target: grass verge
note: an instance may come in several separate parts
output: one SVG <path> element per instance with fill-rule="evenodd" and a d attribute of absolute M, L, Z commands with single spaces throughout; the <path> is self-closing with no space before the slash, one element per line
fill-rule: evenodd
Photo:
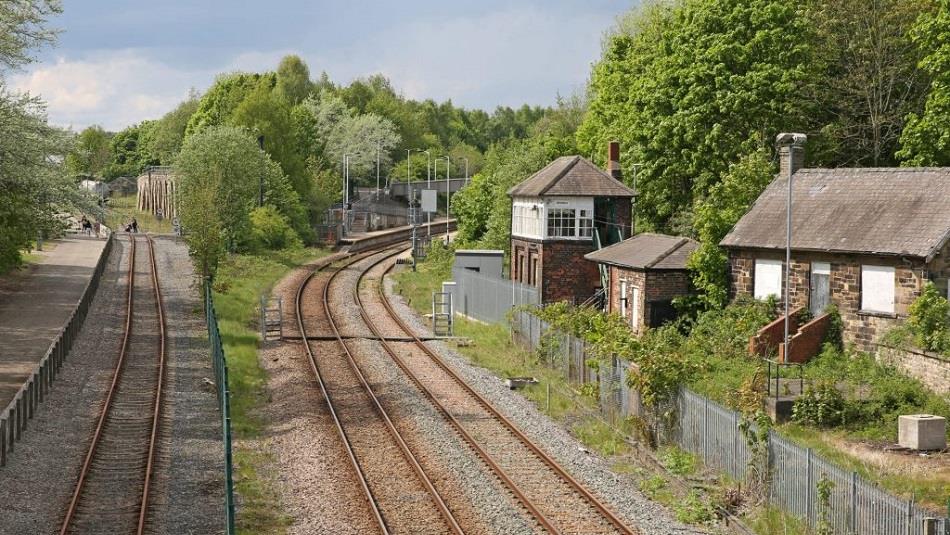
<path fill-rule="evenodd" d="M 169 233 L 173 231 L 172 223 L 170 218 L 157 219 L 154 215 L 137 209 L 137 200 L 135 195 L 120 195 L 109 198 L 105 221 L 106 226 L 116 231 L 122 232 L 126 225 L 135 216 L 140 232 Z"/>
<path fill-rule="evenodd" d="M 259 337 L 255 326 L 259 296 L 264 293 L 293 268 L 329 253 L 324 249 L 305 249 L 292 251 L 279 251 L 261 255 L 232 255 L 220 266 L 214 285 L 214 299 L 225 354 L 228 359 L 232 422 L 235 441 L 234 457 L 236 470 L 235 479 L 236 490 L 241 498 L 237 521 L 239 533 L 254 534 L 283 534 L 291 520 L 281 509 L 277 492 L 272 479 L 267 475 L 272 461 L 270 454 L 248 446 L 246 441 L 258 438 L 266 424 L 255 410 L 266 402 L 266 373 L 260 366 L 257 355 Z"/>

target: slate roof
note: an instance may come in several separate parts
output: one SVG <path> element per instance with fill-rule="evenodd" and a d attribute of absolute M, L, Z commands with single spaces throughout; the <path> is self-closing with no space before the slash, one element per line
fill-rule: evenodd
<path fill-rule="evenodd" d="M 508 190 L 508 195 L 513 197 L 520 196 L 532 197 L 549 196 L 577 196 L 588 197 L 592 196 L 615 197 L 635 197 L 634 191 L 582 156 L 565 156 L 558 158 L 524 181 Z"/>
<path fill-rule="evenodd" d="M 792 249 L 801 250 L 905 256 L 932 259 L 950 236 L 950 168 L 841 168 L 837 169 L 799 169 L 793 177 L 792 208 Z M 719 245 L 731 248 L 753 248 L 784 249 L 786 238 L 786 212 L 787 178 L 778 176 L 766 189 Z"/>
<path fill-rule="evenodd" d="M 629 268 L 645 270 L 686 270 L 686 262 L 689 256 L 699 245 L 696 241 L 688 238 L 649 233 L 642 233 L 626 240 L 596 251 L 586 254 L 585 258 L 597 262 Z"/>

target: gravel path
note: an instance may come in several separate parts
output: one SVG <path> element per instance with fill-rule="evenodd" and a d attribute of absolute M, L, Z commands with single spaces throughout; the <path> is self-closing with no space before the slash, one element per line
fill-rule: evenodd
<path fill-rule="evenodd" d="M 160 533 L 182 534 L 212 534 L 224 532 L 224 455 L 220 417 L 213 382 L 213 373 L 198 283 L 185 242 L 172 238 L 157 238 L 155 242 L 157 262 L 167 318 L 168 361 L 165 389 L 166 394 L 160 474 L 156 503 L 166 505 L 155 526 Z"/>
<path fill-rule="evenodd" d="M 117 239 L 87 319 L 46 401 L 41 405 L 6 466 L 0 469 L 0 534 L 57 534 L 111 377 L 121 338 L 125 312 L 126 278 L 129 245 L 125 239 Z M 161 238 L 155 242 L 169 325 L 169 372 L 166 382 L 166 401 L 158 480 L 153 488 L 154 496 L 150 531 L 157 533 L 219 533 L 223 524 L 222 449 L 219 437 L 219 418 L 213 394 L 202 390 L 201 378 L 211 374 L 202 319 L 194 313 L 201 310 L 196 291 L 189 287 L 192 273 L 185 245 Z"/>
<path fill-rule="evenodd" d="M 632 480 L 611 471 L 608 462 L 596 454 L 588 452 L 579 441 L 537 409 L 530 401 L 505 387 L 501 380 L 486 369 L 473 366 L 461 355 L 442 342 L 428 342 L 429 346 L 438 351 L 452 368 L 534 441 L 623 518 L 646 534 L 666 534 L 705 533 L 701 530 L 676 522 L 668 510 L 642 495 Z M 431 332 L 426 325 L 393 289 L 392 279 L 386 278 L 385 289 L 397 312 L 420 336 L 430 336 Z"/>

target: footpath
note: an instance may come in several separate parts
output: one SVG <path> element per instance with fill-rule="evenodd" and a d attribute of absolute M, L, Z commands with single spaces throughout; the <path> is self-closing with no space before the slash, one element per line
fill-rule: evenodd
<path fill-rule="evenodd" d="M 66 323 L 81 297 L 84 289 L 91 278 L 106 243 L 106 239 L 80 236 L 71 236 L 46 243 L 47 251 L 35 253 L 41 257 L 36 265 L 32 265 L 22 272 L 14 272 L 0 277 L 0 412 L 7 406 L 33 371 Z"/>

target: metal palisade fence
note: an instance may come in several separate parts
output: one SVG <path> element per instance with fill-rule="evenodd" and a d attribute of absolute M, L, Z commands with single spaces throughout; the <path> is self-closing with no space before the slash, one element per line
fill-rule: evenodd
<path fill-rule="evenodd" d="M 456 313 L 481 321 L 498 323 L 506 321 L 509 310 L 520 305 L 539 303 L 539 294 L 537 288 L 509 280 L 483 274 L 462 268 L 452 268 L 453 280 L 457 283 L 456 292 L 453 298 Z"/>
<path fill-rule="evenodd" d="M 235 534 L 235 515 L 233 473 L 232 440 L 230 410 L 230 393 L 228 385 L 228 369 L 218 326 L 213 300 L 210 280 L 205 281 L 205 307 L 207 324 L 218 404 L 221 415 L 225 462 L 225 486 L 226 530 L 227 535 Z"/>
<path fill-rule="evenodd" d="M 768 493 L 770 503 L 804 520 L 813 528 L 824 518 L 836 534 L 885 535 L 911 535 L 950 534 L 950 519 L 919 507 L 913 501 L 895 497 L 851 471 L 845 470 L 817 454 L 771 431 L 768 437 L 767 452 L 770 475 Z M 627 364 L 617 358 L 595 370 L 585 365 L 588 359 L 586 343 L 572 336 L 555 331 L 545 322 L 527 311 L 517 311 L 510 317 L 514 337 L 536 353 L 549 367 L 561 370 L 565 378 L 574 384 L 593 383 L 598 385 L 600 410 L 603 416 L 613 421 L 631 416 L 645 417 L 650 412 L 640 402 L 639 394 L 626 383 Z M 740 414 L 683 387 L 672 406 L 674 418 L 656 418 L 658 437 L 702 458 L 706 466 L 723 471 L 740 480 L 748 475 L 752 453 L 740 426 Z M 831 488 L 826 503 L 819 499 L 819 484 Z"/>

